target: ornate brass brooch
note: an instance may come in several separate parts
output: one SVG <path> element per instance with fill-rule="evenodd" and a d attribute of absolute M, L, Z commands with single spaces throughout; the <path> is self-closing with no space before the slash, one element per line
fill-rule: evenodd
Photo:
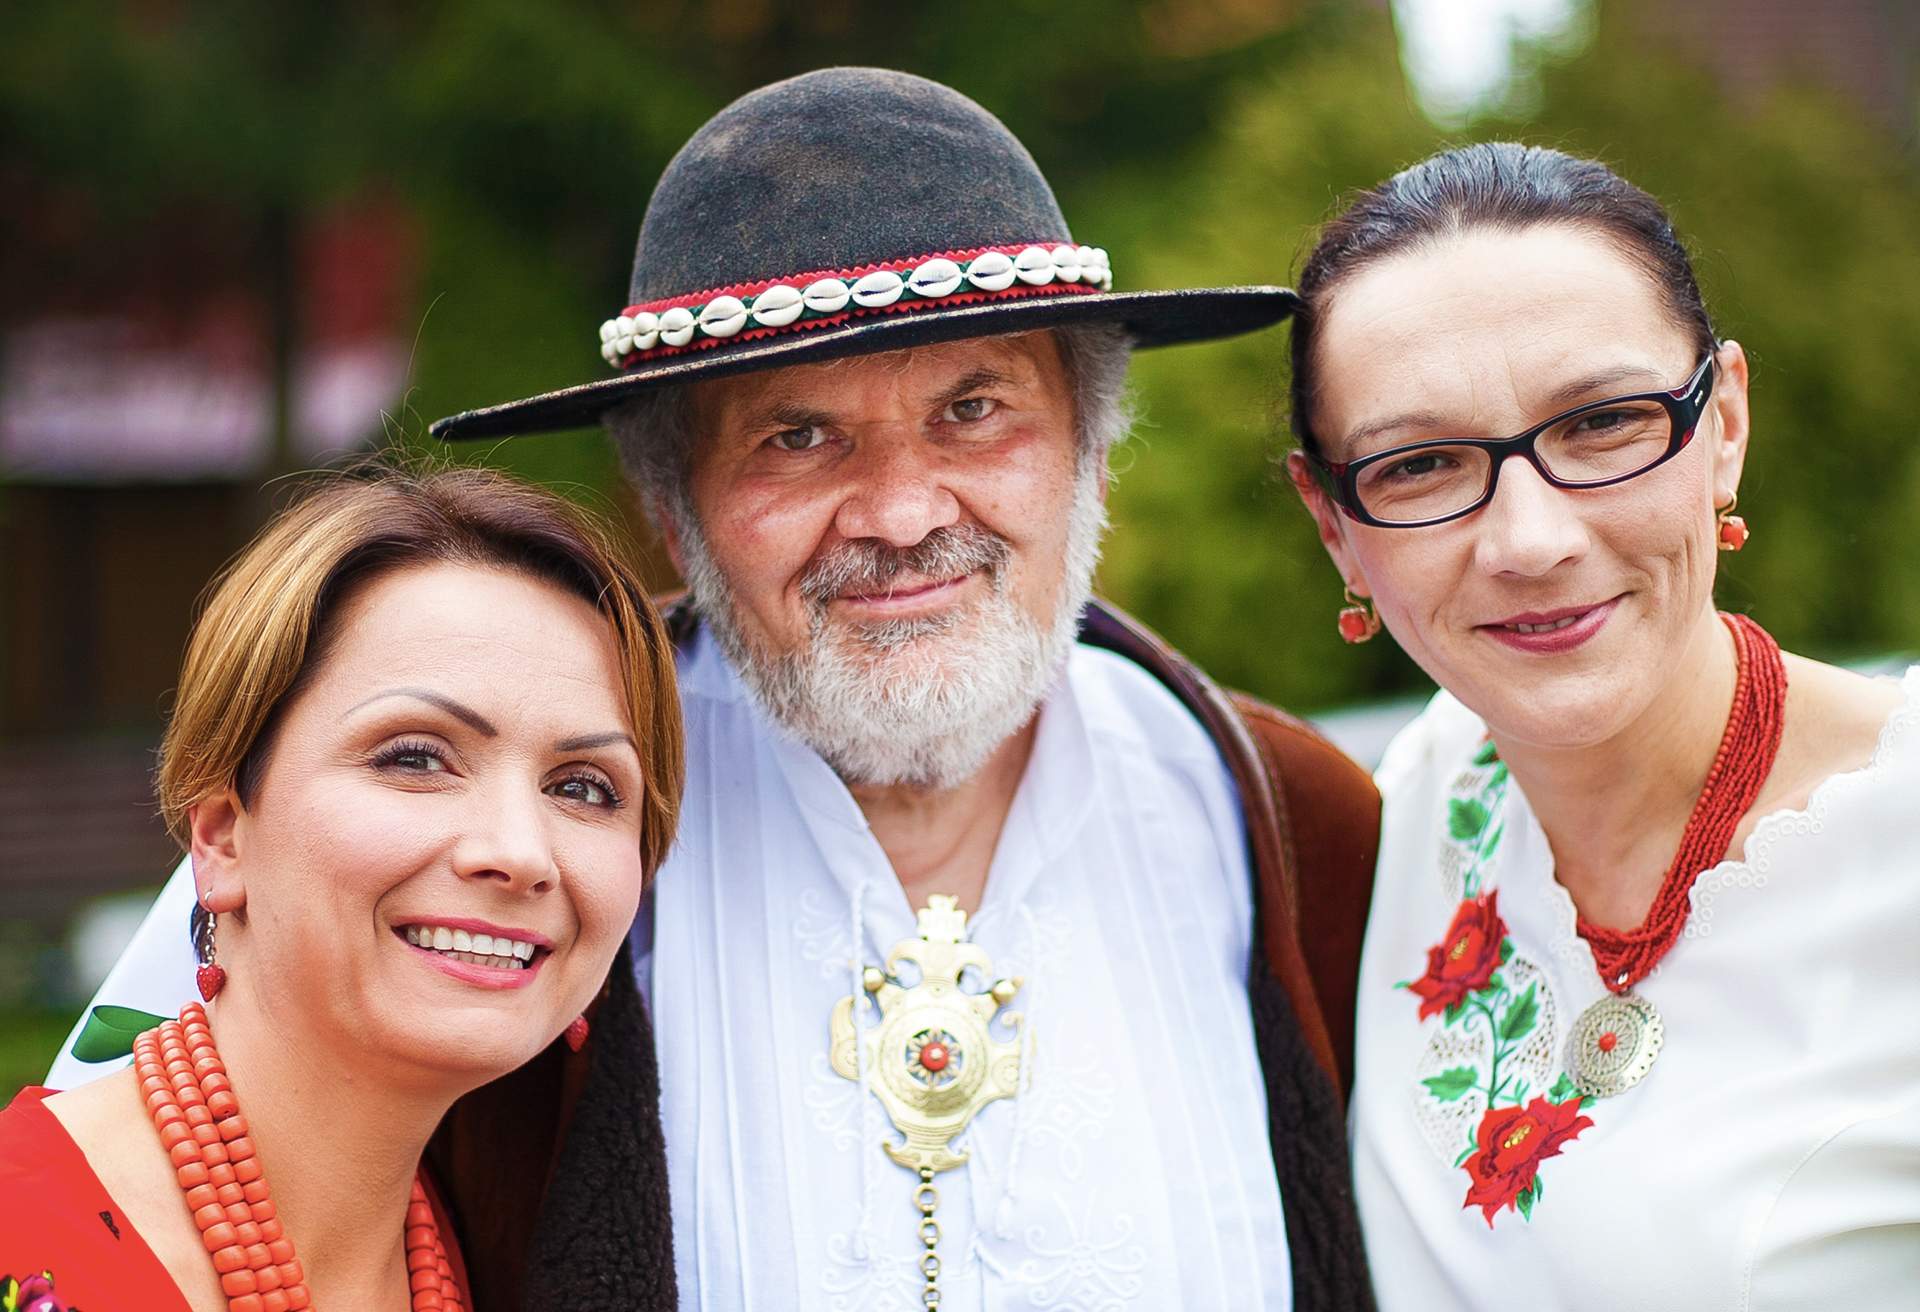
<path fill-rule="evenodd" d="M 855 1023 L 856 996 L 839 999 L 832 1014 L 830 1060 L 837 1074 L 857 1081 L 864 1065 L 870 1085 L 905 1142 L 882 1141 L 889 1158 L 918 1174 L 915 1202 L 920 1211 L 927 1307 L 938 1307 L 937 1193 L 931 1182 L 936 1173 L 964 1164 L 969 1154 L 950 1143 L 988 1102 L 1017 1094 L 1021 1076 L 1020 1014 L 1001 1012 L 1018 994 L 1020 979 L 999 979 L 984 993 L 968 993 L 959 984 L 968 966 L 991 978 L 991 961 L 986 951 L 964 939 L 967 918 L 952 896 L 933 895 L 917 916 L 919 937 L 900 941 L 889 952 L 885 970 L 871 965 L 863 971 L 863 987 L 879 1007 L 880 1019 L 862 1032 Z M 989 1027 L 997 1015 L 1015 1032 L 1011 1038 L 995 1039 Z M 899 980 L 903 962 L 917 966 L 918 981 L 907 987 Z"/>

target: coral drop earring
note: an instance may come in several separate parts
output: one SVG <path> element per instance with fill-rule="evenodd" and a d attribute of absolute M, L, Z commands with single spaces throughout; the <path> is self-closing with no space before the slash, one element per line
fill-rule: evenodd
<path fill-rule="evenodd" d="M 1339 611 L 1337 618 L 1338 630 L 1343 640 L 1350 644 L 1364 643 L 1377 634 L 1381 626 L 1377 615 L 1372 608 L 1370 598 L 1357 597 L 1346 587 L 1344 594 L 1348 605 Z"/>
<path fill-rule="evenodd" d="M 1719 551 L 1738 552 L 1744 547 L 1750 535 L 1747 525 L 1742 517 L 1734 513 L 1737 503 L 1736 493 L 1726 506 L 1717 511 L 1717 539 Z"/>

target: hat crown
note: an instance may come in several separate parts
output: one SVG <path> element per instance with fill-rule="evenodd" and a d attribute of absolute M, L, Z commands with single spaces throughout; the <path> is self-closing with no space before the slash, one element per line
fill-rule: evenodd
<path fill-rule="evenodd" d="M 1029 153 L 998 119 L 961 94 L 932 81 L 890 70 L 833 67 L 779 82 L 745 95 L 708 121 L 670 162 L 649 202 L 636 250 L 629 300 L 635 304 L 764 280 L 987 246 L 1072 240 L 1054 195 Z"/>

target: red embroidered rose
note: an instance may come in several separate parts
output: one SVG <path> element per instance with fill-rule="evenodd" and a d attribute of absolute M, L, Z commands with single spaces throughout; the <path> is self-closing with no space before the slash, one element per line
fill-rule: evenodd
<path fill-rule="evenodd" d="M 1496 910 L 1497 890 L 1479 898 L 1462 901 L 1442 941 L 1430 949 L 1426 976 L 1405 985 L 1422 998 L 1417 1018 L 1423 1020 L 1463 1001 L 1469 994 L 1487 986 L 1501 962 L 1501 948 L 1507 931 Z"/>
<path fill-rule="evenodd" d="M 1476 1134 L 1477 1148 L 1463 1165 L 1472 1180 L 1463 1207 L 1481 1206 L 1490 1228 L 1500 1207 L 1515 1208 L 1524 1194 L 1529 1201 L 1535 1191 L 1538 1166 L 1545 1159 L 1559 1154 L 1563 1145 L 1594 1123 L 1579 1113 L 1579 1097 L 1555 1104 L 1538 1095 L 1525 1105 L 1494 1109 L 1487 1111 Z"/>

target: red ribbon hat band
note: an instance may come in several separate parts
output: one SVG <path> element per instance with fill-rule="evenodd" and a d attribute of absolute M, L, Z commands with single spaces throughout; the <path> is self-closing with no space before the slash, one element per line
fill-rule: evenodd
<path fill-rule="evenodd" d="M 717 288 L 630 306 L 600 326 L 601 355 L 615 369 L 715 346 L 723 342 L 754 340 L 842 323 L 860 316 L 1041 296 L 1098 294 L 1113 287 L 1109 257 L 1104 249 L 1076 245 L 1032 243 L 974 248 Z"/>

